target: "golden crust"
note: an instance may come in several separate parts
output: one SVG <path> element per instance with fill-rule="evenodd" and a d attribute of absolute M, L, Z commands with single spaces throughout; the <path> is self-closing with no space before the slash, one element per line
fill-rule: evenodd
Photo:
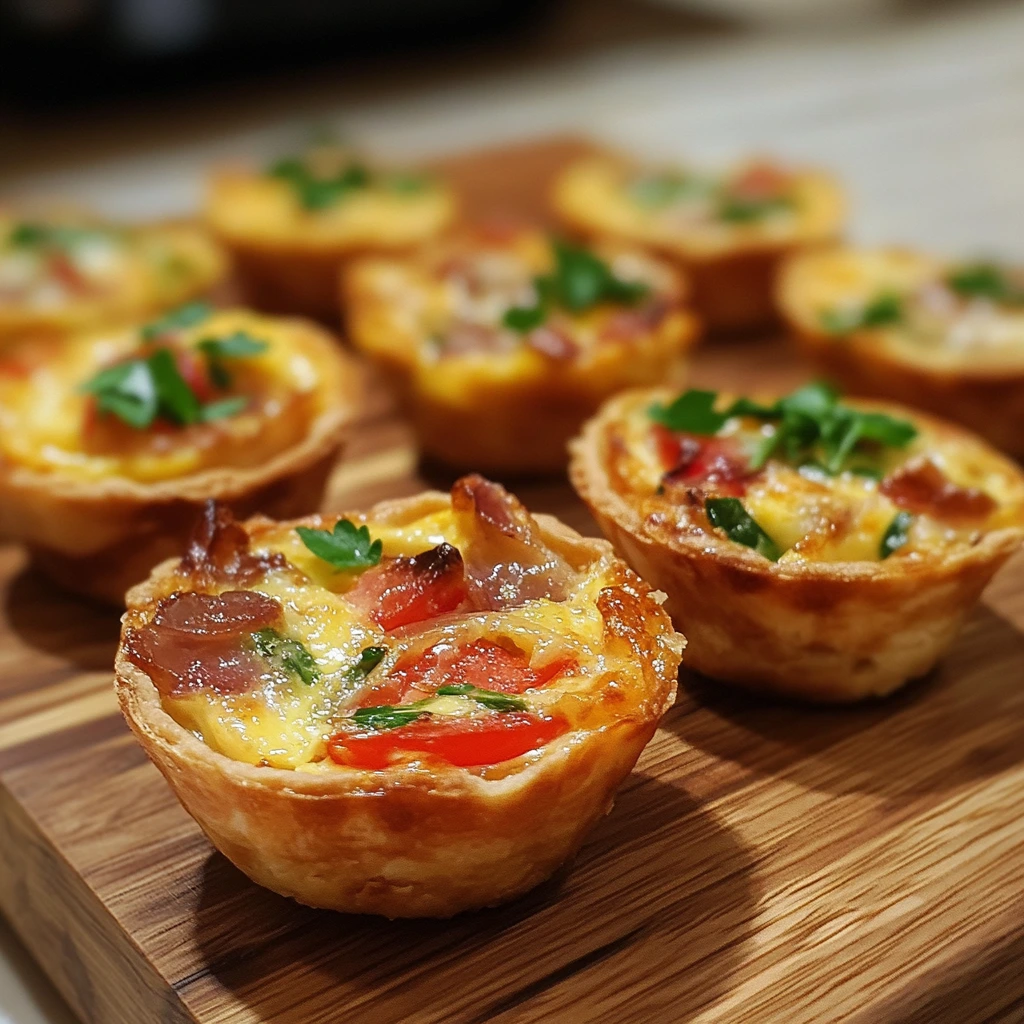
<path fill-rule="evenodd" d="M 781 263 L 795 251 L 839 237 L 845 218 L 845 199 L 835 177 L 812 169 L 798 172 L 797 180 L 804 211 L 791 231 L 773 236 L 745 226 L 713 238 L 696 233 L 659 229 L 642 221 L 621 197 L 620 180 L 630 165 L 626 160 L 604 157 L 583 160 L 569 166 L 554 182 L 551 201 L 554 212 L 566 229 L 587 239 L 611 238 L 644 246 L 679 265 L 692 282 L 695 307 L 709 331 L 741 331 L 765 326 L 776 321 L 775 282 Z"/>
<path fill-rule="evenodd" d="M 830 301 L 860 294 L 866 286 L 919 285 L 939 279 L 947 268 L 942 261 L 902 248 L 867 252 L 838 247 L 796 256 L 783 267 L 778 284 L 778 305 L 801 351 L 849 393 L 877 396 L 909 404 L 964 424 L 1001 449 L 1019 458 L 1024 458 L 1024 345 L 1002 363 L 977 360 L 973 353 L 936 352 L 932 346 L 915 351 L 892 341 L 885 331 L 857 331 L 839 338 L 823 329 L 819 316 L 823 289 Z"/>
<path fill-rule="evenodd" d="M 428 306 L 430 284 L 426 269 L 434 255 L 427 250 L 403 260 L 368 259 L 352 264 L 342 276 L 342 292 L 349 337 L 355 346 L 381 365 L 401 396 L 403 411 L 412 418 L 421 452 L 450 466 L 502 473 L 560 472 L 566 466 L 568 442 L 608 396 L 626 387 L 657 383 L 682 383 L 685 356 L 699 336 L 699 322 L 683 304 L 688 294 L 687 280 L 662 265 L 661 271 L 672 275 L 671 307 L 655 326 L 636 330 L 626 343 L 601 345 L 568 360 L 552 359 L 523 345 L 518 352 L 438 359 L 426 356 L 423 324 L 396 299 L 396 281 L 402 281 L 402 296 Z M 540 234 L 524 229 L 516 242 L 528 247 Z M 473 252 L 456 242 L 450 246 L 456 252 Z"/>
<path fill-rule="evenodd" d="M 154 564 L 181 550 L 207 500 L 215 497 L 243 517 L 261 511 L 291 517 L 316 507 L 342 446 L 342 434 L 356 407 L 359 372 L 327 333 L 308 324 L 304 329 L 307 343 L 316 345 L 326 374 L 322 387 L 335 398 L 316 415 L 301 439 L 260 464 L 251 466 L 214 466 L 174 478 L 144 482 L 120 475 L 91 480 L 39 470 L 0 459 L 0 537 L 26 544 L 38 566 L 66 589 L 121 607 L 127 589 L 144 578 Z"/>
<path fill-rule="evenodd" d="M 640 396 L 630 392 L 610 401 L 571 445 L 570 480 L 617 551 L 646 581 L 669 595 L 665 606 L 688 639 L 687 665 L 704 674 L 754 690 L 825 702 L 846 702 L 885 695 L 929 671 L 946 650 L 994 573 L 1022 545 L 1024 522 L 985 533 L 973 546 L 959 545 L 917 561 L 775 563 L 712 532 L 689 536 L 643 519 L 632 502 L 611 485 L 607 468 L 608 431 Z M 966 437 L 964 431 L 914 413 L 912 418 L 933 431 Z M 1024 478 L 1016 467 L 993 451 L 990 459 L 1019 482 L 1018 493 L 1024 496 Z M 875 408 L 908 418 L 908 411 L 884 403 L 869 403 Z"/>
<path fill-rule="evenodd" d="M 225 171 L 211 178 L 205 216 L 212 232 L 232 255 L 237 277 L 249 303 L 267 312 L 303 314 L 334 322 L 338 317 L 337 277 L 340 268 L 362 255 L 401 253 L 439 234 L 452 223 L 456 210 L 455 196 L 447 186 L 438 185 L 422 197 L 400 198 L 356 218 L 347 218 L 344 211 L 305 212 L 298 208 L 286 184 L 252 173 Z M 416 205 L 410 214 L 409 203 Z"/>
<path fill-rule="evenodd" d="M 594 730 L 576 730 L 531 753 L 502 764 L 503 771 L 489 776 L 439 763 L 428 769 L 421 761 L 376 772 L 345 767 L 313 774 L 240 763 L 211 749 L 167 714 L 152 680 L 129 661 L 122 646 L 116 660 L 116 689 L 121 708 L 141 744 L 214 845 L 256 882 L 308 905 L 348 912 L 382 914 L 389 917 L 441 917 L 510 900 L 538 884 L 575 853 L 591 826 L 610 809 L 616 788 L 628 774 L 673 699 L 682 642 L 643 583 L 621 566 L 622 579 L 641 616 L 639 624 L 627 616 L 610 626 L 639 652 L 658 650 L 643 663 L 644 697 L 637 712 Z M 581 537 L 549 516 L 536 517 L 545 543 L 575 562 L 608 559 L 608 542 Z M 412 519 L 448 506 L 448 496 L 432 492 L 376 506 L 368 515 L 375 521 Z M 165 594 L 178 563 L 166 562 L 129 593 L 126 626 Z M 265 519 L 250 524 L 257 534 Z"/>
<path fill-rule="evenodd" d="M 136 227 L 128 230 L 145 246 L 159 243 L 188 262 L 188 272 L 181 272 L 165 282 L 153 268 L 147 268 L 141 255 L 135 255 L 132 264 L 133 277 L 116 289 L 93 298 L 78 298 L 65 304 L 44 308 L 30 308 L 22 304 L 0 303 L 0 347 L 28 338 L 46 335 L 62 336 L 78 331 L 120 324 L 159 313 L 191 300 L 215 293 L 224 286 L 230 269 L 227 254 L 203 228 L 184 222 L 171 222 Z M 0 229 L 5 218 L 0 210 Z"/>

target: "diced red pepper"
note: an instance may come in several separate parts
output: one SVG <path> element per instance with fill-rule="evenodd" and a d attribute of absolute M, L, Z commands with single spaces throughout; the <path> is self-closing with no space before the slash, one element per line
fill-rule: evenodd
<path fill-rule="evenodd" d="M 424 754 L 462 768 L 494 764 L 515 758 L 543 746 L 569 730 L 569 721 L 559 716 L 547 718 L 523 712 L 504 712 L 482 717 L 439 716 L 381 732 L 339 733 L 328 741 L 329 756 L 338 764 L 373 770 L 386 769 L 395 756 L 403 753 Z"/>

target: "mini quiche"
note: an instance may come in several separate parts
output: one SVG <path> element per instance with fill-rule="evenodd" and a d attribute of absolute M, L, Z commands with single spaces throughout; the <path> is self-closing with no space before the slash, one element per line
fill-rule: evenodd
<path fill-rule="evenodd" d="M 213 504 L 183 559 L 166 562 L 130 593 L 116 665 L 119 702 L 138 739 L 216 847 L 257 883 L 315 907 L 396 917 L 440 917 L 513 899 L 548 877 L 576 851 L 632 768 L 673 698 L 683 642 L 650 589 L 616 558 L 606 541 L 581 537 L 551 517 L 534 517 L 502 487 L 474 474 L 457 481 L 449 496 L 436 491 L 382 504 L 363 514 L 278 523 L 260 516 L 240 525 Z"/>
<path fill-rule="evenodd" d="M 58 340 L 24 342 L 0 358 L 0 537 L 26 543 L 40 567 L 73 591 L 120 604 L 128 586 L 144 578 L 154 564 L 181 549 L 206 498 L 215 497 L 248 514 L 260 508 L 291 516 L 315 509 L 340 445 L 340 432 L 354 405 L 352 368 L 332 337 L 320 328 L 302 321 L 264 318 L 246 311 L 214 311 L 204 303 L 192 303 L 146 325 L 79 334 Z"/>
<path fill-rule="evenodd" d="M 864 401 L 846 404 L 824 384 L 810 384 L 770 404 L 693 390 L 677 396 L 663 390 L 632 391 L 610 401 L 574 444 L 570 478 L 608 537 L 638 573 L 668 595 L 667 608 L 689 640 L 687 665 L 709 676 L 761 690 L 834 703 L 884 695 L 933 668 L 991 577 L 1024 539 L 1024 476 L 1019 467 L 961 429 L 899 407 Z"/>
<path fill-rule="evenodd" d="M 736 331 L 763 326 L 775 320 L 774 288 L 778 267 L 785 256 L 804 247 L 837 237 L 843 226 L 846 205 L 840 187 L 830 175 L 806 169 L 788 169 L 764 160 L 744 162 L 720 174 L 688 168 L 663 169 L 637 166 L 626 161 L 608 157 L 587 159 L 568 166 L 555 182 L 552 196 L 554 211 L 567 229 L 590 239 L 611 238 L 645 246 L 682 266 L 693 282 L 695 308 L 711 331 Z"/>
<path fill-rule="evenodd" d="M 439 179 L 420 173 L 372 168 L 348 150 L 334 145 L 319 145 L 298 156 L 280 160 L 262 171 L 222 171 L 210 181 L 206 210 L 208 225 L 234 256 L 237 273 L 252 305 L 274 312 L 299 313 L 330 320 L 337 319 L 337 279 L 339 267 L 359 254 L 403 252 L 437 235 L 453 221 L 456 207 L 453 191 Z"/>
<path fill-rule="evenodd" d="M 908 402 L 964 424 L 1018 459 L 1024 457 L 1024 271 L 986 262 L 954 262 L 903 249 L 864 250 L 832 248 L 795 257 L 780 277 L 779 303 L 802 349 L 849 390 Z"/>
<path fill-rule="evenodd" d="M 188 225 L 127 226 L 103 222 L 76 212 L 54 211 L 38 216 L 21 216 L 0 207 L 0 348 L 26 336 L 63 335 L 75 330 L 118 324 L 158 313 L 208 293 L 223 282 L 228 268 L 224 253 L 204 231 Z"/>
<path fill-rule="evenodd" d="M 595 252 L 553 240 L 536 228 L 486 223 L 404 259 L 368 259 L 353 265 L 343 279 L 348 332 L 355 345 L 391 373 L 414 423 L 422 452 L 449 465 L 509 472 L 547 472 L 565 469 L 567 443 L 606 397 L 626 386 L 679 381 L 684 355 L 697 336 L 697 321 L 685 307 L 686 284 L 676 270 L 642 253 L 618 248 Z"/>

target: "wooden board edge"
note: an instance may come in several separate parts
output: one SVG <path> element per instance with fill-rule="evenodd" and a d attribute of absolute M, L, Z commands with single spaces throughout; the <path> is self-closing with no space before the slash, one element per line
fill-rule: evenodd
<path fill-rule="evenodd" d="M 198 1024 L 171 986 L 160 975 L 89 886 L 58 853 L 35 822 L 0 781 L 0 910 L 82 1024 Z"/>

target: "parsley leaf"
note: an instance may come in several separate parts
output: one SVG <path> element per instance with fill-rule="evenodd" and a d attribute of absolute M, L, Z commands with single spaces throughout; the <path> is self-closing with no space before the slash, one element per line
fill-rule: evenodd
<path fill-rule="evenodd" d="M 201 421 L 207 423 L 231 417 L 243 411 L 249 405 L 249 399 L 243 396 L 237 396 L 208 403 L 202 407 L 200 417 Z"/>
<path fill-rule="evenodd" d="M 255 338 L 242 329 L 222 338 L 207 338 L 200 341 L 197 346 L 206 358 L 211 379 L 217 387 L 225 388 L 231 385 L 231 374 L 224 365 L 224 360 L 245 358 L 264 353 L 269 347 L 267 342 Z"/>
<path fill-rule="evenodd" d="M 682 394 L 667 406 L 657 403 L 653 404 L 648 411 L 650 418 L 672 430 L 703 435 L 714 435 L 730 417 L 731 412 L 716 412 L 713 408 L 717 398 L 717 392 L 692 389 Z"/>
<path fill-rule="evenodd" d="M 586 249 L 570 245 L 561 241 L 553 241 L 555 267 L 553 273 L 535 278 L 537 298 L 534 306 L 509 308 L 503 318 L 504 325 L 523 334 L 542 325 L 555 305 L 574 313 L 580 313 L 602 302 L 631 305 L 639 301 L 649 293 L 649 288 L 642 283 L 624 281 L 613 274 L 608 264 Z"/>
<path fill-rule="evenodd" d="M 12 246 L 22 248 L 35 248 L 66 249 L 90 240 L 112 236 L 113 232 L 101 228 L 67 225 L 54 225 L 37 222 L 24 222 L 13 226 L 7 238 L 7 243 Z"/>
<path fill-rule="evenodd" d="M 961 296 L 988 298 L 1000 303 L 1009 304 L 1017 304 L 1024 303 L 1024 289 L 1014 283 L 1006 271 L 993 263 L 976 263 L 963 265 L 954 269 L 946 278 L 946 283 Z"/>
<path fill-rule="evenodd" d="M 678 172 L 666 172 L 661 174 L 651 174 L 640 177 L 631 182 L 627 187 L 628 194 L 639 205 L 651 208 L 657 208 L 671 205 L 683 201 L 704 197 L 714 190 L 714 183 L 709 179 L 690 174 Z"/>
<path fill-rule="evenodd" d="M 844 334 L 858 330 L 890 325 L 901 322 L 903 315 L 902 298 L 894 293 L 882 293 L 865 305 L 853 308 L 836 308 L 823 311 L 820 315 L 820 323 L 829 333 Z"/>
<path fill-rule="evenodd" d="M 312 655 L 300 641 L 285 636 L 271 628 L 264 628 L 252 634 L 253 643 L 258 653 L 274 668 L 297 676 L 308 685 L 318 682 L 321 675 Z"/>
<path fill-rule="evenodd" d="M 787 196 L 775 196 L 755 199 L 724 195 L 718 207 L 717 215 L 720 219 L 730 223 L 751 223 L 781 212 L 791 210 L 794 202 Z"/>
<path fill-rule="evenodd" d="M 140 334 L 143 340 L 151 341 L 163 335 L 197 325 L 209 317 L 213 313 L 213 308 L 208 302 L 197 301 L 182 305 L 164 315 L 160 318 L 145 325 L 140 330 Z"/>
<path fill-rule="evenodd" d="M 315 555 L 327 562 L 337 571 L 360 571 L 378 564 L 381 560 L 383 543 L 380 539 L 372 540 L 367 526 L 356 527 L 354 523 L 346 519 L 341 519 L 335 525 L 333 531 L 313 529 L 301 526 L 295 528 L 304 545 Z"/>
<path fill-rule="evenodd" d="M 730 540 L 753 549 L 771 561 L 778 561 L 782 553 L 779 547 L 749 514 L 739 499 L 727 497 L 705 499 L 705 510 L 711 525 L 724 531 Z"/>
<path fill-rule="evenodd" d="M 397 728 L 412 723 L 425 714 L 423 709 L 414 705 L 399 707 L 383 705 L 373 707 L 361 708 L 355 711 L 351 717 L 351 721 L 356 725 L 362 728 L 377 730 L 385 730 Z"/>
<path fill-rule="evenodd" d="M 879 554 L 881 559 L 885 559 L 908 541 L 910 528 L 913 522 L 913 516 L 905 511 L 900 511 L 895 516 L 883 535 L 880 545 Z"/>
<path fill-rule="evenodd" d="M 438 696 L 459 695 L 466 696 L 488 709 L 498 711 L 526 710 L 528 705 L 522 698 L 495 691 L 478 688 L 470 683 L 444 685 L 438 688 L 436 692 Z"/>
<path fill-rule="evenodd" d="M 344 674 L 347 681 L 358 682 L 364 680 L 370 673 L 383 659 L 387 654 L 387 648 L 382 646 L 370 646 L 362 650 L 357 660 Z"/>
<path fill-rule="evenodd" d="M 353 191 L 368 187 L 371 183 L 371 174 L 362 164 L 352 163 L 330 176 L 316 176 L 302 159 L 292 157 L 283 159 L 272 165 L 268 172 L 269 176 L 282 180 L 291 186 L 300 204 L 306 209 L 312 211 L 322 210 L 338 203 Z"/>

